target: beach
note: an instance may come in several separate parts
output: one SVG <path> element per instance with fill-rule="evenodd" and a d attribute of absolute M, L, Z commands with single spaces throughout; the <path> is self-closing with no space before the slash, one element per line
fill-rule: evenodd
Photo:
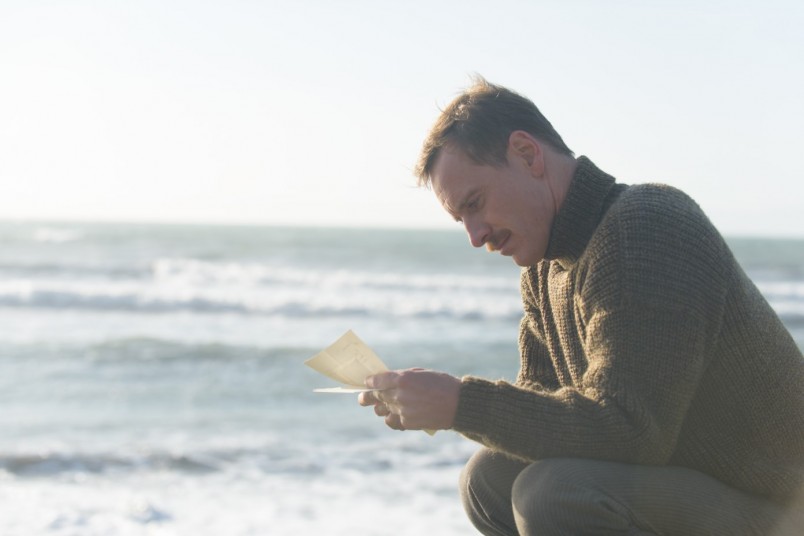
<path fill-rule="evenodd" d="M 458 227 L 454 230 L 336 229 L 244 226 L 149 225 L 0 222 L 0 419 L 0 500 L 4 505 L 0 535 L 147 535 L 421 534 L 458 535 L 472 532 L 459 503 L 456 484 L 460 470 L 477 445 L 452 432 L 398 432 L 387 429 L 369 408 L 360 408 L 354 395 L 313 393 L 314 388 L 335 386 L 302 363 L 351 328 L 392 368 L 427 367 L 447 372 L 513 380 L 518 364 L 516 341 L 520 314 L 519 269 L 508 259 L 471 248 Z M 804 240 L 728 238 L 736 256 L 790 330 L 799 346 L 804 348 Z"/>

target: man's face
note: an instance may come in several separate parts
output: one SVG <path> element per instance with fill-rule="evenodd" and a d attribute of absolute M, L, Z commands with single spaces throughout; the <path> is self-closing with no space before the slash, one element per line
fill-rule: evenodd
<path fill-rule="evenodd" d="M 502 255 L 511 256 L 516 264 L 523 267 L 534 265 L 543 259 L 546 251 L 555 210 L 551 192 L 546 178 L 535 176 L 525 160 L 509 151 L 508 164 L 501 167 L 475 164 L 462 151 L 445 147 L 437 158 L 431 174 L 431 182 L 435 195 L 447 212 L 464 225 L 472 245 L 476 247 L 486 246 L 489 251 L 499 250 Z"/>

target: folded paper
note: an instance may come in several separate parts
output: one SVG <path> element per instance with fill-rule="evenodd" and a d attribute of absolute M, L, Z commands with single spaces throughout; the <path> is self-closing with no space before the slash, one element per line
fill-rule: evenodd
<path fill-rule="evenodd" d="M 305 362 L 305 364 L 320 373 L 342 384 L 342 388 L 366 390 L 365 379 L 369 376 L 390 370 L 382 361 L 353 331 L 349 330 L 335 342 Z"/>
<path fill-rule="evenodd" d="M 340 387 L 314 389 L 315 392 L 324 393 L 356 393 L 372 390 L 365 387 L 365 379 L 369 376 L 389 370 L 379 357 L 350 329 L 332 344 L 303 363 L 320 373 L 342 384 Z M 424 430 L 432 436 L 436 431 L 430 430 Z"/>

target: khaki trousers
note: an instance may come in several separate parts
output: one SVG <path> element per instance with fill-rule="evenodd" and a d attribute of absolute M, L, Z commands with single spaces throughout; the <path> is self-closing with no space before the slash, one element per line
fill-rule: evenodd
<path fill-rule="evenodd" d="M 804 517 L 802 509 L 785 509 L 777 503 L 736 490 L 704 474 L 682 467 L 657 467 L 579 459 L 547 459 L 529 464 L 517 461 L 487 449 L 481 449 L 470 459 L 461 476 L 461 495 L 464 508 L 475 527 L 485 535 L 583 536 L 587 535 L 738 536 L 804 536 Z"/>

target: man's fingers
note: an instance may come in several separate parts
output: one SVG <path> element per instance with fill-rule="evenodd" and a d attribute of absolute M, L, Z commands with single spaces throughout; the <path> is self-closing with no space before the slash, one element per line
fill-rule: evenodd
<path fill-rule="evenodd" d="M 394 371 L 387 371 L 389 372 L 384 372 L 373 375 L 366 378 L 365 383 L 366 387 L 371 389 L 382 390 L 396 388 L 398 382 L 399 374 Z"/>
<path fill-rule="evenodd" d="M 362 406 L 368 406 L 380 404 L 384 402 L 379 399 L 376 392 L 372 391 L 366 391 L 358 394 L 358 403 Z"/>
<path fill-rule="evenodd" d="M 382 417 L 388 416 L 391 412 L 387 405 L 383 404 L 376 404 L 374 407 L 375 414 Z"/>
<path fill-rule="evenodd" d="M 393 429 L 402 431 L 405 430 L 401 422 L 401 419 L 399 415 L 393 413 L 390 413 L 385 417 L 385 421 L 388 426 Z"/>

